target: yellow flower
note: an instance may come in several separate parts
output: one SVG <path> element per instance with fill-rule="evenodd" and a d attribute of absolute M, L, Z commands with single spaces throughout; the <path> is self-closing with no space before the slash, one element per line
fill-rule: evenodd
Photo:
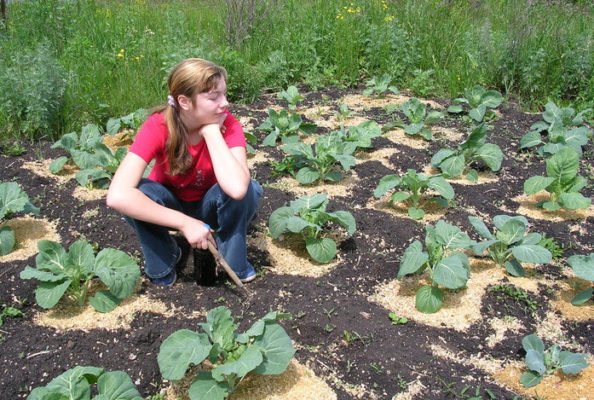
<path fill-rule="evenodd" d="M 116 57 L 120 58 L 124 58 L 125 56 L 125 49 L 121 48 L 118 53 Z"/>
<path fill-rule="evenodd" d="M 384 19 L 384 22 L 388 22 L 386 23 L 392 22 L 395 18 L 395 17 L 391 15 L 387 15 Z"/>

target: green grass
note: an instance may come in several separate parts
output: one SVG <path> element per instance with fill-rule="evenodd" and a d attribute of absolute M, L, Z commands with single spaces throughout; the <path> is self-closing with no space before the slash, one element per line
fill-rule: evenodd
<path fill-rule="evenodd" d="M 357 85 L 372 77 L 389 73 L 398 87 L 412 89 L 416 94 L 456 97 L 467 87 L 479 84 L 497 89 L 518 100 L 527 108 L 536 109 L 550 100 L 580 108 L 594 105 L 594 9 L 591 2 L 578 0 L 570 2 L 489 0 L 483 1 L 408 0 L 394 1 L 285 0 L 268 10 L 247 37 L 233 48 L 226 37 L 225 22 L 228 17 L 224 3 L 215 1 L 82 0 L 75 2 L 56 0 L 10 2 L 8 6 L 8 25 L 0 28 L 0 75 L 16 67 L 21 53 L 36 55 L 41 42 L 51 49 L 67 84 L 57 116 L 38 126 L 27 122 L 34 119 L 44 93 L 26 97 L 33 110 L 16 116 L 0 106 L 0 138 L 52 136 L 79 129 L 86 123 L 105 124 L 108 118 L 125 115 L 141 107 L 148 108 L 164 101 L 167 95 L 164 83 L 169 68 L 183 58 L 193 56 L 208 58 L 225 65 L 230 75 L 229 90 L 232 101 L 251 101 L 263 90 L 278 90 L 291 84 L 303 83 L 314 89 L 328 85 Z M 18 93 L 14 84 L 6 88 L 0 80 L 0 93 Z M 41 69 L 53 62 L 41 62 Z"/>

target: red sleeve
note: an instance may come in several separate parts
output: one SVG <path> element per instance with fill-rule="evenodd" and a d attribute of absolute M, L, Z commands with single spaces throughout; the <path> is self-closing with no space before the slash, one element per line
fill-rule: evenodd
<path fill-rule="evenodd" d="M 167 126 L 162 115 L 157 113 L 149 117 L 143 124 L 139 130 L 129 150 L 131 152 L 139 156 L 148 163 L 155 159 L 160 152 L 164 151 L 167 138 Z"/>
<path fill-rule="evenodd" d="M 242 127 L 238 120 L 229 112 L 228 115 L 224 122 L 226 130 L 223 136 L 225 141 L 229 148 L 236 147 L 246 147 L 246 141 Z"/>

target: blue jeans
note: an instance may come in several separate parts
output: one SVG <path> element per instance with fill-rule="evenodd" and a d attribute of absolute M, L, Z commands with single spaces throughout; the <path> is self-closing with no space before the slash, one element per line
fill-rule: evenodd
<path fill-rule="evenodd" d="M 263 190 L 258 182 L 251 180 L 247 193 L 242 200 L 234 200 L 224 193 L 218 184 L 210 188 L 201 200 L 192 202 L 186 202 L 176 198 L 172 192 L 160 183 L 147 179 L 142 179 L 137 188 L 152 200 L 161 205 L 184 213 L 208 224 L 215 232 L 215 238 L 219 252 L 241 280 L 254 273 L 254 269 L 247 259 L 247 246 L 246 239 L 248 226 L 256 212 Z M 169 235 L 170 228 L 126 217 L 138 235 L 145 260 L 145 273 L 149 278 L 154 279 L 162 278 L 173 272 L 180 255 L 180 250 L 174 239 Z"/>

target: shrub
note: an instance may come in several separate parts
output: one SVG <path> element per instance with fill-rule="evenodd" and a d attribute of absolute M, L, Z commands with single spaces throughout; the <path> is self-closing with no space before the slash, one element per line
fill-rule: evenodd
<path fill-rule="evenodd" d="M 0 130 L 4 131 L 3 135 L 10 134 L 17 137 L 25 136 L 29 138 L 34 138 L 44 135 L 53 136 L 53 130 L 58 128 L 61 108 L 66 85 L 66 75 L 59 64 L 53 51 L 45 44 L 40 44 L 35 50 L 14 54 L 8 63 L 0 61 Z"/>

